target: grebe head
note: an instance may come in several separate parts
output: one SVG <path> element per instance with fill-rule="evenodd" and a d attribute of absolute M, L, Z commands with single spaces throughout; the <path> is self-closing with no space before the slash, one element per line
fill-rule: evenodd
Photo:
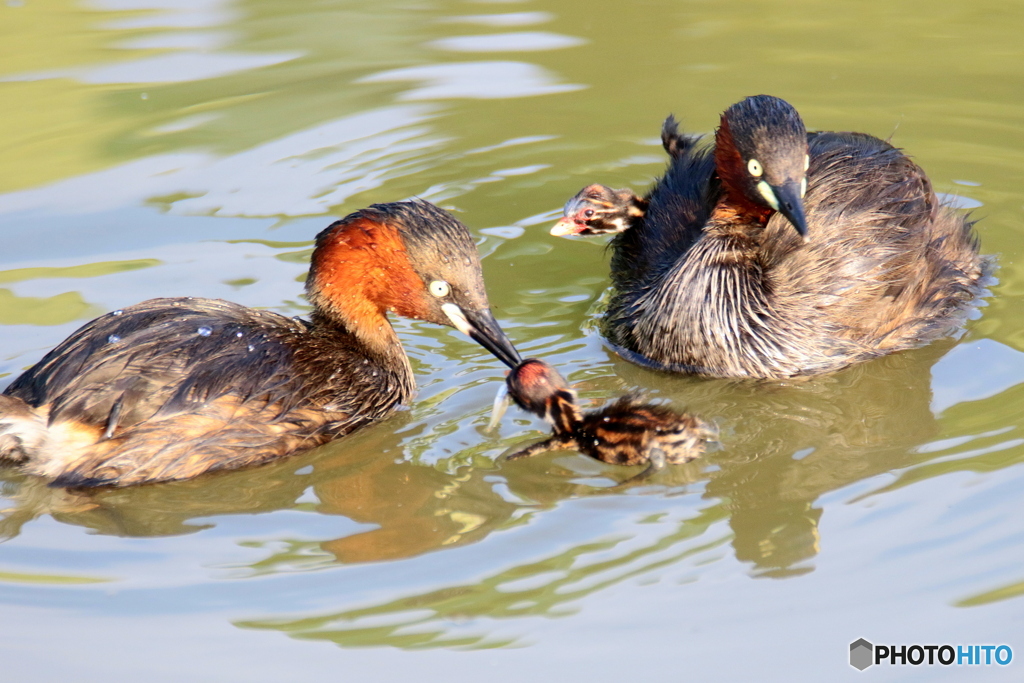
<path fill-rule="evenodd" d="M 799 233 L 806 238 L 807 228 L 803 205 L 807 185 L 806 172 L 809 166 L 808 146 L 806 129 L 797 111 L 782 99 L 766 95 L 745 98 L 724 112 L 716 136 L 716 166 L 722 182 L 731 190 L 753 205 L 782 213 Z"/>
<path fill-rule="evenodd" d="M 539 359 L 527 359 L 511 371 L 506 380 L 509 395 L 519 407 L 542 417 L 555 427 L 556 432 L 571 432 L 580 419 L 578 410 L 575 405 L 575 395 L 563 377 L 552 367 Z"/>
<path fill-rule="evenodd" d="M 472 338 L 510 367 L 519 364 L 520 356 L 500 327 L 490 311 L 477 250 L 468 230 L 448 213 L 428 202 L 417 201 L 374 205 L 337 221 L 318 235 L 306 284 L 308 296 L 317 313 L 342 324 L 370 347 L 383 352 L 395 342 L 394 333 L 386 318 L 387 312 L 454 327 Z"/>
<path fill-rule="evenodd" d="M 646 202 L 629 190 L 615 190 L 600 184 L 593 184 L 583 189 L 567 202 L 564 208 L 564 216 L 550 229 L 550 234 L 555 236 L 578 235 L 592 235 L 623 232 L 631 226 L 634 220 L 643 216 L 646 208 Z"/>

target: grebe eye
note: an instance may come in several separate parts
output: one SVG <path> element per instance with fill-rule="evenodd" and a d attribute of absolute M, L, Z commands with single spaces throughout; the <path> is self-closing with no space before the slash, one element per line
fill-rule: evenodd
<path fill-rule="evenodd" d="M 450 292 L 450 286 L 446 281 L 440 280 L 435 280 L 430 283 L 429 290 L 432 295 L 437 298 L 441 298 L 447 296 Z"/>
<path fill-rule="evenodd" d="M 595 213 L 595 211 L 591 209 L 586 209 L 588 210 L 584 211 L 584 216 L 587 218 L 592 218 Z"/>
<path fill-rule="evenodd" d="M 749 159 L 747 167 L 749 172 L 752 176 L 756 177 L 760 177 L 763 173 L 763 169 L 761 165 L 758 160 L 754 159 Z"/>

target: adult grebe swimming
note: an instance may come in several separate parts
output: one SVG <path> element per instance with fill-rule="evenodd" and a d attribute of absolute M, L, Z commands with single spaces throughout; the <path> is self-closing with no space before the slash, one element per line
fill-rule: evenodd
<path fill-rule="evenodd" d="M 128 485 L 189 478 L 210 470 L 232 469 L 264 462 L 320 444 L 382 418 L 411 397 L 415 384 L 409 361 L 387 316 L 387 312 L 456 327 L 513 367 L 521 358 L 490 313 L 477 251 L 467 229 L 447 213 L 425 201 L 373 205 L 332 224 L 318 235 L 305 290 L 314 309 L 308 322 L 219 300 L 192 298 L 156 299 L 104 315 L 82 327 L 11 384 L 0 398 L 0 457 L 21 462 L 26 472 L 51 478 L 56 486 Z"/>

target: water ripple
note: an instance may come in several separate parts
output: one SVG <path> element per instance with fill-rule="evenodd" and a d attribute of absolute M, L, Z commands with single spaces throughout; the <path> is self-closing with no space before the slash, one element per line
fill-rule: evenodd
<path fill-rule="evenodd" d="M 546 32 L 514 32 L 510 33 L 470 36 L 460 36 L 440 39 L 427 44 L 433 47 L 444 50 L 458 52 L 521 52 L 554 50 L 580 46 L 588 42 L 579 38 Z"/>
<path fill-rule="evenodd" d="M 366 83 L 405 82 L 409 81 L 420 82 L 420 86 L 399 94 L 400 100 L 470 99 L 499 99 L 527 97 L 568 92 L 582 89 L 587 86 L 576 84 L 560 84 L 552 74 L 542 67 L 528 63 L 509 61 L 484 61 L 449 64 L 426 65 L 389 70 L 362 78 L 357 82 Z"/>

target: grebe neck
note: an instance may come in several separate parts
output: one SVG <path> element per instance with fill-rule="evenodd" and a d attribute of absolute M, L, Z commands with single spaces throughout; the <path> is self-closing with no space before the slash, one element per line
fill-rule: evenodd
<path fill-rule="evenodd" d="M 752 228 L 763 229 L 774 211 L 770 208 L 750 199 L 742 188 L 748 181 L 743 157 L 737 148 L 727 118 L 723 117 L 715 138 L 715 157 L 716 173 L 721 181 L 722 192 L 706 227 L 706 231 L 723 233 L 733 231 L 749 233 Z"/>
<path fill-rule="evenodd" d="M 354 325 L 350 322 L 346 322 L 320 310 L 315 310 L 310 318 L 313 329 L 318 336 L 329 339 L 334 343 L 350 349 L 355 346 L 359 354 L 381 368 L 411 381 L 413 374 L 409 359 L 392 325 L 385 315 L 380 314 L 376 325 Z"/>

